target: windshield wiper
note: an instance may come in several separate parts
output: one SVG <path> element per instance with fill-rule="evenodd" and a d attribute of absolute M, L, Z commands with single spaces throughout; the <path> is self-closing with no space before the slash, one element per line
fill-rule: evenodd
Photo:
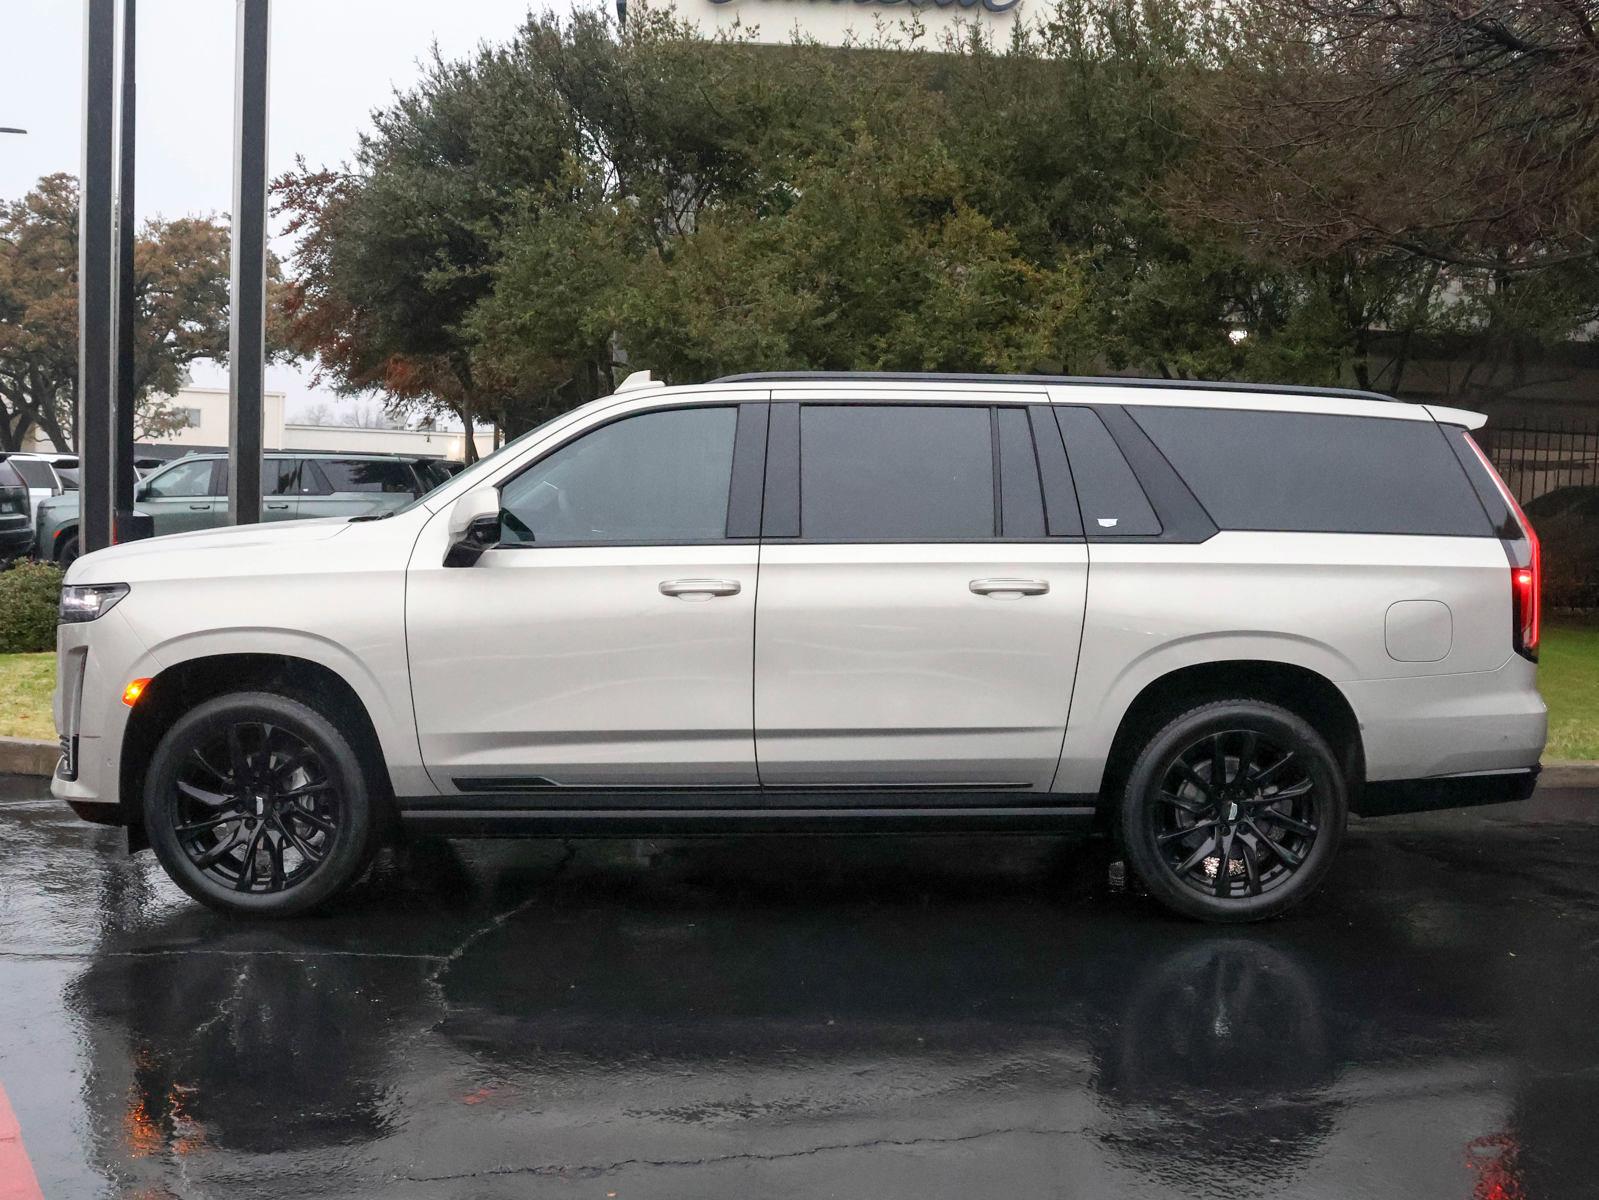
<path fill-rule="evenodd" d="M 390 518 L 396 515 L 396 510 L 389 510 L 379 513 L 374 513 L 360 514 L 349 518 L 349 523 L 364 522 L 381 520 Z"/>

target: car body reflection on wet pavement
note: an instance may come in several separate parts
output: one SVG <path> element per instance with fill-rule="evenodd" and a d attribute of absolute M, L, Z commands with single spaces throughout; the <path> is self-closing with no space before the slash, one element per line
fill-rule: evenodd
<path fill-rule="evenodd" d="M 123 856 L 115 832 L 78 824 L 33 785 L 0 783 L 0 1070 L 46 1196 L 493 1196 L 545 1195 L 974 1197 L 999 1195 L 1540 1197 L 1594 1194 L 1599 1075 L 1597 823 L 1581 793 L 1544 793 L 1525 806 L 1357 824 L 1327 889 L 1293 916 L 1266 926 L 1222 931 L 1169 918 L 1141 898 L 1101 887 L 1089 856 L 1050 839 L 735 839 L 646 843 L 420 843 L 324 918 L 249 925 L 201 910 L 170 887 L 147 856 Z"/>

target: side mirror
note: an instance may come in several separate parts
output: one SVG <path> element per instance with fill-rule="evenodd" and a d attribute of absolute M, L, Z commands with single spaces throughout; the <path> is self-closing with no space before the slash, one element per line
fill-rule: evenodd
<path fill-rule="evenodd" d="M 477 488 L 460 497 L 451 509 L 449 524 L 449 547 L 444 562 L 445 567 L 464 567 L 474 565 L 486 550 L 500 542 L 500 496 L 497 488 L 490 486 Z"/>

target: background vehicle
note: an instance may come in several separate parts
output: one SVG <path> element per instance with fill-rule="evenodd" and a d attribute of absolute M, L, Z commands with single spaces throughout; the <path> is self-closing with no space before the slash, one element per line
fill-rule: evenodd
<path fill-rule="evenodd" d="M 398 509 L 445 480 L 435 460 L 395 456 L 301 452 L 275 452 L 265 455 L 263 470 L 263 520 L 272 521 L 344 516 Z M 156 536 L 228 524 L 228 467 L 226 454 L 193 454 L 173 462 L 141 479 L 134 494 L 138 511 L 151 515 Z M 78 501 L 75 491 L 42 504 L 36 517 L 37 557 L 67 566 L 78 556 Z"/>
<path fill-rule="evenodd" d="M 33 531 L 30 519 L 30 498 L 28 484 L 9 460 L 0 459 L 0 560 L 21 557 L 27 554 L 33 543 Z"/>
<path fill-rule="evenodd" d="M 275 915 L 314 907 L 357 877 L 382 830 L 578 836 L 769 830 L 914 832 L 1054 831 L 1115 836 L 1150 893 L 1179 913 L 1231 922 L 1282 913 L 1324 879 L 1350 810 L 1367 815 L 1527 796 L 1534 782 L 1547 719 L 1535 686 L 1541 565 L 1533 532 L 1467 433 L 1481 416 L 1348 392 L 1010 377 L 744 376 L 681 390 L 638 381 L 531 432 L 385 520 L 220 530 L 116 547 L 74 563 L 63 592 L 57 717 L 65 752 L 53 790 L 89 818 L 129 825 L 190 895 L 228 910 Z"/>
<path fill-rule="evenodd" d="M 11 465 L 28 486 L 30 499 L 30 530 L 36 520 L 38 507 L 45 499 L 62 494 L 65 489 L 53 466 L 48 458 L 28 453 L 13 453 L 0 456 Z"/>

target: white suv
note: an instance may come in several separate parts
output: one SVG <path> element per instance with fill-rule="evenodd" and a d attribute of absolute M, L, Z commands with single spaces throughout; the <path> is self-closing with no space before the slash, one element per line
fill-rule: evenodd
<path fill-rule="evenodd" d="M 65 749 L 53 790 L 86 819 L 124 825 L 197 900 L 244 914 L 301 913 L 356 881 L 380 840 L 398 829 L 452 835 L 644 836 L 740 832 L 1068 831 L 1113 834 L 1150 894 L 1183 913 L 1221 921 L 1266 918 L 1306 896 L 1327 872 L 1347 816 L 1519 798 L 1530 793 L 1547 727 L 1535 680 L 1540 572 L 1535 534 L 1467 433 L 1483 416 L 1337 390 L 1018 377 L 770 375 L 670 389 L 643 378 L 540 427 L 396 513 L 218 529 L 117 546 L 76 560 L 63 591 L 56 718 Z"/>

